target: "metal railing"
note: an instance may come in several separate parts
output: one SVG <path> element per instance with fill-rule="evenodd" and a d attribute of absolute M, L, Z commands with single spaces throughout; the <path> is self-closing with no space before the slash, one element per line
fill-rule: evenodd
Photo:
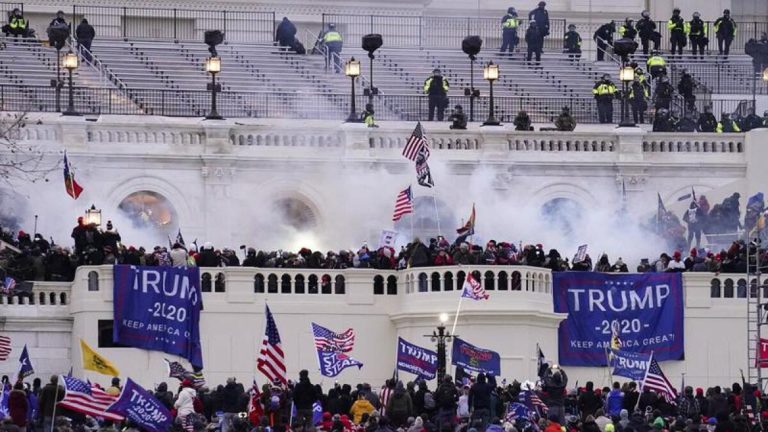
<path fill-rule="evenodd" d="M 680 71 L 684 68 L 696 78 L 699 83 L 712 93 L 717 94 L 751 94 L 754 86 L 757 94 L 768 94 L 768 84 L 755 72 L 752 64 L 745 62 L 734 63 L 719 60 L 703 63 L 686 63 L 680 67 L 672 68 L 671 78 L 675 84 L 678 82 Z"/>
<path fill-rule="evenodd" d="M 75 109 L 83 114 L 150 115 L 178 117 L 199 117 L 207 114 L 210 104 L 210 92 L 155 89 L 128 89 L 75 87 Z M 245 118 L 249 117 L 342 120 L 349 114 L 350 94 L 326 94 L 291 92 L 225 92 L 218 94 L 218 111 L 226 118 Z M 496 117 L 506 123 L 511 123 L 519 111 L 526 111 L 534 123 L 553 123 L 566 105 L 577 122 L 584 124 L 597 123 L 597 107 L 592 97 L 494 97 L 494 106 Z M 21 111 L 55 112 L 55 90 L 49 87 L 18 86 L 0 85 L 0 110 Z M 428 97 L 419 95 L 404 95 L 380 94 L 374 98 L 376 120 L 423 121 L 428 119 L 429 110 Z M 700 113 L 706 105 L 712 106 L 715 113 L 740 111 L 745 106 L 742 100 L 698 100 L 695 105 Z M 475 99 L 476 121 L 483 121 L 489 108 L 489 97 L 482 96 Z M 455 105 L 462 105 L 468 113 L 469 97 L 461 96 L 450 96 L 450 108 L 445 110 L 445 120 L 449 118 L 451 110 Z M 620 113 L 620 100 L 614 100 L 614 121 L 618 124 Z M 368 99 L 365 95 L 356 95 L 356 104 L 361 111 Z M 683 106 L 677 109 L 682 116 L 687 112 Z"/>
<path fill-rule="evenodd" d="M 483 49 L 499 49 L 502 43 L 501 18 L 445 17 L 427 16 L 363 15 L 334 14 L 322 14 L 323 29 L 330 23 L 336 24 L 337 30 L 344 36 L 345 40 L 359 41 L 364 34 L 377 33 L 383 35 L 385 47 L 408 48 L 451 48 L 460 49 L 462 40 L 469 35 L 479 35 L 483 40 Z M 566 31 L 566 19 L 550 19 L 550 35 L 544 39 L 544 49 L 562 50 L 562 37 Z M 524 36 L 529 24 L 528 18 L 520 18 L 518 30 L 519 46 L 524 48 L 526 45 Z"/>
<path fill-rule="evenodd" d="M 760 39 L 761 33 L 768 30 L 768 22 L 737 22 L 737 31 L 730 47 L 730 52 L 734 54 L 743 54 L 746 42 L 751 39 Z M 661 41 L 659 48 L 668 52 L 671 48 L 670 35 L 670 31 L 667 27 L 667 21 L 657 21 L 657 30 L 661 35 Z M 706 48 L 710 53 L 717 54 L 718 50 L 718 43 L 716 33 L 714 27 L 714 20 L 710 21 L 705 21 L 709 42 Z M 691 43 L 686 35 L 686 46 L 684 49 L 686 53 L 691 52 Z M 617 33 L 615 40 L 621 37 Z M 640 43 L 639 36 L 636 40 Z M 689 18 L 683 18 L 688 22 Z"/>
<path fill-rule="evenodd" d="M 238 11 L 152 8 L 73 5 L 71 22 L 78 22 L 85 17 L 96 30 L 97 37 L 102 38 L 144 39 L 185 41 L 189 40 L 202 41 L 206 30 L 220 30 L 225 33 L 225 39 L 230 42 L 247 43 L 273 42 L 275 29 L 275 12 L 252 12 Z"/>

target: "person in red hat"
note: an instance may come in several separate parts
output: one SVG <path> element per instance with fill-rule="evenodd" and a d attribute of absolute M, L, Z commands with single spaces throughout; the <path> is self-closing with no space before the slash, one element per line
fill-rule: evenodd
<path fill-rule="evenodd" d="M 672 260 L 668 263 L 666 271 L 669 272 L 681 272 L 685 271 L 685 265 L 682 259 L 681 252 L 677 249 L 673 254 Z"/>

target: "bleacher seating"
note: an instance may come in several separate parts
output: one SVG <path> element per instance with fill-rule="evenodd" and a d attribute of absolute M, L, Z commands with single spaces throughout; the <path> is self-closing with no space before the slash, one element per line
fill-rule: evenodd
<path fill-rule="evenodd" d="M 97 65 L 84 63 L 75 72 L 75 106 L 83 113 L 149 114 L 179 116 L 203 116 L 209 108 L 210 94 L 207 88 L 210 78 L 204 69 L 204 61 L 210 55 L 205 43 L 180 40 L 116 39 L 101 38 L 94 41 L 92 49 Z M 222 88 L 219 98 L 219 112 L 228 117 L 344 118 L 349 110 L 350 79 L 327 69 L 324 55 L 299 55 L 268 43 L 224 43 L 217 48 L 222 61 L 222 72 L 216 77 Z M 566 104 L 579 122 L 594 122 L 596 118 L 591 91 L 595 81 L 606 72 L 618 83 L 619 66 L 615 61 L 593 62 L 586 51 L 582 59 L 574 60 L 554 49 L 546 50 L 539 65 L 526 62 L 522 50 L 510 55 L 498 53 L 492 46 L 480 53 L 474 66 L 474 87 L 482 93 L 475 106 L 475 120 L 480 120 L 488 108 L 488 83 L 482 79 L 482 66 L 490 61 L 498 63 L 502 74 L 494 86 L 496 116 L 509 123 L 517 112 L 525 108 L 536 121 L 552 121 Z M 377 120 L 414 120 L 425 118 L 427 102 L 421 86 L 434 68 L 440 68 L 451 83 L 450 106 L 461 104 L 468 110 L 469 98 L 464 96 L 464 89 L 470 87 L 470 61 L 459 49 L 392 47 L 385 45 L 377 51 L 374 66 L 374 84 L 381 92 L 374 98 Z M 4 55 L 0 57 L 0 101 L 5 109 L 52 111 L 55 102 L 49 80 L 55 77 L 56 51 L 39 42 L 4 41 Z M 700 108 L 711 101 L 711 94 L 750 94 L 756 77 L 750 58 L 744 55 L 733 55 L 726 61 L 715 56 L 707 56 L 703 60 L 686 55 L 669 61 L 672 82 L 676 83 L 683 68 L 687 69 L 700 84 L 697 103 Z M 355 84 L 359 112 L 367 100 L 362 91 L 370 82 L 367 53 L 350 42 L 342 53 L 343 61 L 353 57 L 361 61 L 363 75 Z M 757 94 L 768 94 L 768 87 L 761 81 L 755 88 Z M 639 55 L 634 59 L 644 66 L 645 56 Z M 739 100 L 727 104 L 728 109 L 737 107 Z"/>

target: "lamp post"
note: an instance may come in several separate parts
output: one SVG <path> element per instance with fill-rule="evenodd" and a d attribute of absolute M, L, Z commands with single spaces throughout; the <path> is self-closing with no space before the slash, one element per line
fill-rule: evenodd
<path fill-rule="evenodd" d="M 483 126 L 499 126 L 501 123 L 495 118 L 494 109 L 493 82 L 499 78 L 499 67 L 491 61 L 483 68 L 483 78 L 489 82 L 489 114 L 487 120 L 483 124 Z"/>
<path fill-rule="evenodd" d="M 86 225 L 94 224 L 97 226 L 101 226 L 101 210 L 96 208 L 93 203 L 90 208 L 86 210 L 84 220 Z"/>
<path fill-rule="evenodd" d="M 223 118 L 217 111 L 217 93 L 221 90 L 221 86 L 216 81 L 216 76 L 221 70 L 221 59 L 217 56 L 211 56 L 206 59 L 205 66 L 206 70 L 211 76 L 211 83 L 208 84 L 208 88 L 211 92 L 211 109 L 209 113 L 205 118 L 207 120 L 222 120 Z"/>
<path fill-rule="evenodd" d="M 73 74 L 74 70 L 78 68 L 79 64 L 79 56 L 70 50 L 67 54 L 64 55 L 62 62 L 63 67 L 68 70 L 68 106 L 66 111 L 61 114 L 69 116 L 79 116 L 80 114 L 75 109 L 74 105 Z"/>
<path fill-rule="evenodd" d="M 62 65 L 61 48 L 56 47 L 56 54 L 57 58 L 56 67 L 56 78 L 50 81 L 50 86 L 54 88 L 55 94 L 55 106 L 56 112 L 61 112 L 61 88 L 63 87 L 63 83 L 61 77 L 61 67 Z"/>
<path fill-rule="evenodd" d="M 448 314 L 442 312 L 439 316 L 440 323 L 431 335 L 424 335 L 425 337 L 429 337 L 432 342 L 437 344 L 437 359 L 438 363 L 437 368 L 437 375 L 438 385 L 442 383 L 443 379 L 446 374 L 446 364 L 447 360 L 446 343 L 451 341 L 454 336 L 448 331 L 446 329 L 445 325 L 448 320 Z"/>
<path fill-rule="evenodd" d="M 621 127 L 635 127 L 636 125 L 633 120 L 630 120 L 629 115 L 629 83 L 634 82 L 634 68 L 626 64 L 620 69 L 620 80 L 622 83 L 621 115 L 621 121 L 618 126 Z"/>
<path fill-rule="evenodd" d="M 351 78 L 351 94 L 350 113 L 346 121 L 347 122 L 358 122 L 358 117 L 356 113 L 355 96 L 355 80 L 360 74 L 361 69 L 360 62 L 356 60 L 353 56 L 345 65 L 345 75 Z"/>

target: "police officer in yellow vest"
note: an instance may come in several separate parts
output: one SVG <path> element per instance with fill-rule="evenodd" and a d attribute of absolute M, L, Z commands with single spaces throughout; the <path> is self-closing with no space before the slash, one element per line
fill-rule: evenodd
<path fill-rule="evenodd" d="M 500 52 L 505 52 L 506 49 L 510 53 L 514 52 L 514 50 L 518 42 L 517 30 L 519 25 L 518 15 L 514 7 L 509 7 L 507 13 L 502 19 L 503 41 Z"/>
<path fill-rule="evenodd" d="M 647 69 L 653 79 L 655 79 L 667 73 L 666 66 L 666 62 L 664 58 L 660 55 L 659 51 L 654 50 L 651 57 L 648 58 L 647 63 Z"/>
<path fill-rule="evenodd" d="M 428 120 L 433 122 L 435 115 L 435 111 L 437 111 L 437 121 L 443 121 L 444 117 L 444 111 L 448 104 L 448 100 L 447 93 L 449 89 L 449 81 L 442 76 L 440 69 L 434 69 L 432 76 L 425 80 L 423 88 L 424 93 L 428 94 L 428 110 L 429 108 Z"/>
<path fill-rule="evenodd" d="M 336 73 L 341 73 L 342 67 L 340 57 L 343 45 L 343 36 L 336 30 L 336 26 L 333 22 L 328 25 L 328 30 L 323 36 L 323 42 L 327 49 L 328 61 L 333 66 Z"/>
<path fill-rule="evenodd" d="M 593 89 L 593 94 L 597 103 L 599 122 L 604 124 L 613 122 L 613 102 L 617 89 L 613 82 L 610 79 L 610 74 L 604 74 L 601 80 L 596 83 Z"/>
<path fill-rule="evenodd" d="M 670 32 L 671 54 L 674 55 L 677 51 L 681 56 L 686 43 L 686 38 L 687 30 L 684 19 L 680 15 L 680 8 L 674 8 L 672 16 L 667 23 L 667 27 Z"/>
<path fill-rule="evenodd" d="M 724 111 L 721 116 L 721 120 L 718 124 L 716 128 L 715 132 L 720 133 L 728 133 L 741 132 L 740 128 L 736 122 L 730 118 L 730 114 Z"/>
<path fill-rule="evenodd" d="M 29 37 L 31 36 L 31 32 L 29 28 L 29 23 L 18 8 L 14 8 L 10 15 L 8 23 L 2 27 L 2 31 L 6 36 L 16 36 Z"/>

